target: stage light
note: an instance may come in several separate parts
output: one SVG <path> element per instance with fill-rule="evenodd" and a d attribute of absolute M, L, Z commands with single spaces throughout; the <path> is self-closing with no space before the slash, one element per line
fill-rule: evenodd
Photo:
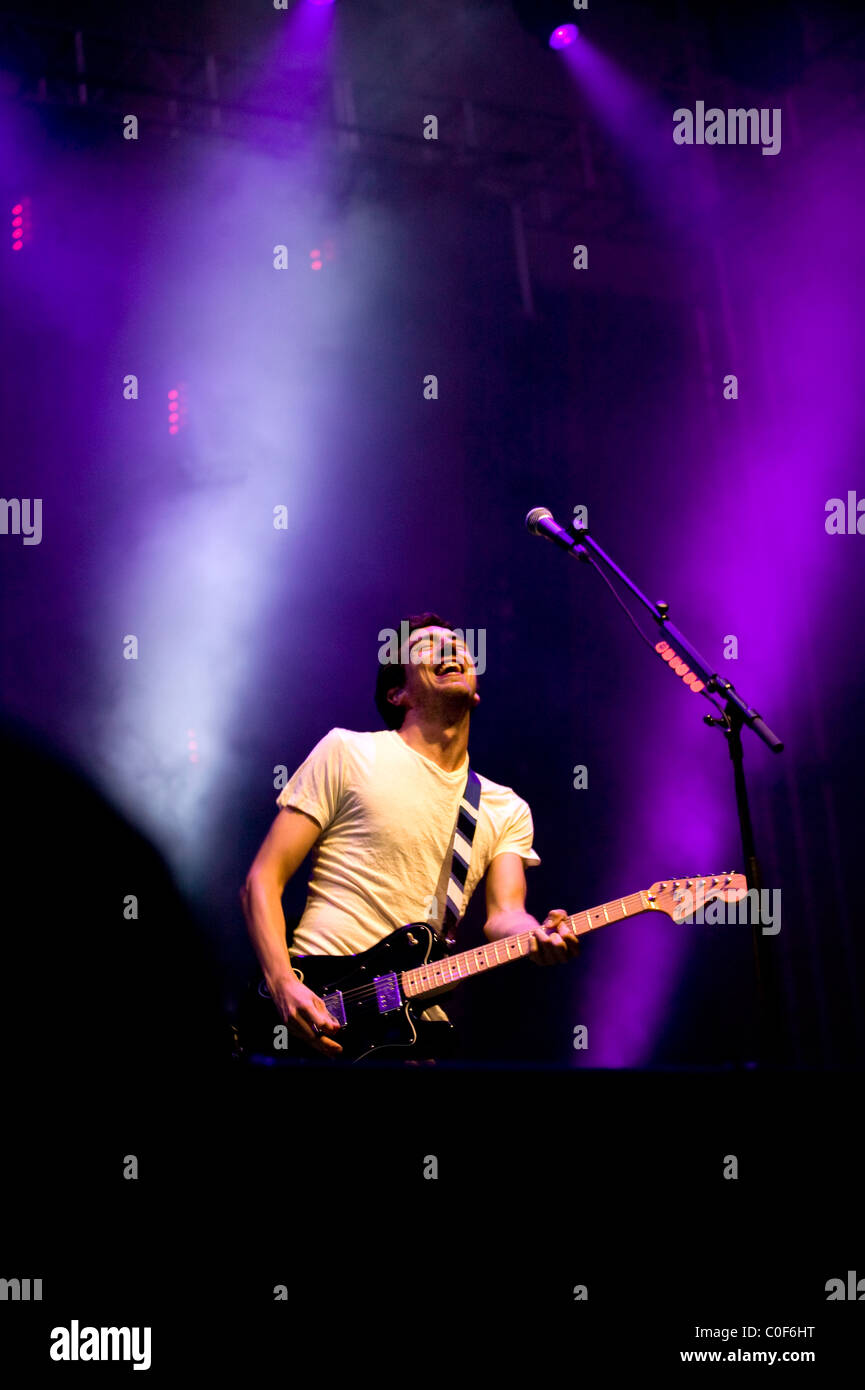
<path fill-rule="evenodd" d="M 172 388 L 167 392 L 168 408 L 168 432 L 173 435 L 179 432 L 180 428 L 185 424 L 186 416 L 186 387 L 181 383 L 180 388 Z"/>
<path fill-rule="evenodd" d="M 12 206 L 11 230 L 12 244 L 13 251 L 20 251 L 30 239 L 31 226 L 30 211 L 30 201 L 27 197 Z"/>
<path fill-rule="evenodd" d="M 308 0 L 308 3 L 321 6 L 328 5 L 332 5 L 334 2 L 334 0 Z"/>
<path fill-rule="evenodd" d="M 322 269 L 324 261 L 333 261 L 335 257 L 335 245 L 332 238 L 327 238 L 322 241 L 320 248 L 315 248 L 310 251 L 310 261 L 311 269 L 317 271 Z"/>
<path fill-rule="evenodd" d="M 573 21 L 575 11 L 587 9 L 586 4 L 578 4 L 571 0 L 513 0 L 513 6 L 522 26 L 547 47 L 558 50 L 571 46 L 578 36 L 578 30 Z"/>
<path fill-rule="evenodd" d="M 576 40 L 578 32 L 577 26 L 572 24 L 558 26 L 549 37 L 549 46 L 554 49 L 562 49 L 570 45 Z"/>

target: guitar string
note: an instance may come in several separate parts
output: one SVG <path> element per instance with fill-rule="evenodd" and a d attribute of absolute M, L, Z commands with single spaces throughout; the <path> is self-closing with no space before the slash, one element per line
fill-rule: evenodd
<path fill-rule="evenodd" d="M 345 991 L 335 991 L 341 993 L 342 998 L 347 1000 L 351 999 L 356 1000 L 363 996 L 378 993 L 378 986 L 374 983 L 369 984 Z M 445 957 L 441 962 L 431 962 L 429 966 L 412 967 L 408 970 L 398 972 L 400 976 L 411 973 L 416 970 L 430 969 L 438 964 L 444 965 L 448 964 L 452 967 L 461 957 L 468 957 L 476 953 L 473 951 L 461 953 L 457 956 L 449 958 Z M 469 978 L 472 973 L 470 970 L 468 975 L 460 975 L 459 973 L 454 977 L 447 979 L 447 984 L 458 983 L 464 979 Z M 630 900 L 638 900 L 642 901 L 643 894 L 639 893 L 630 895 L 626 898 L 614 900 L 617 904 L 620 902 L 627 902 Z M 607 922 L 606 917 L 603 923 L 593 923 L 584 927 L 582 931 L 578 935 L 583 934 Z M 564 920 L 566 921 L 558 925 L 564 926 L 566 922 L 573 922 L 575 918 L 583 917 L 584 913 L 580 912 L 571 915 Z M 588 911 L 585 915 L 591 916 L 599 912 L 603 911 L 603 907 Z M 489 947 L 480 947 L 474 949 L 480 951 L 486 951 Z M 515 957 L 508 955 L 505 959 L 515 959 Z M 419 997 L 417 996 L 408 996 L 409 999 Z M 612 920 L 622 920 L 622 918 L 613 918 Z M 496 964 L 505 962 L 496 960 Z M 610 907 L 613 903 L 604 905 Z M 500 938 L 500 940 L 506 940 L 509 938 Z M 421 996 L 425 991 L 421 991 Z M 489 943 L 490 946 L 495 943 Z"/>
<path fill-rule="evenodd" d="M 413 966 L 408 970 L 401 970 L 400 974 L 411 974 L 416 970 L 432 969 L 432 967 L 439 965 L 454 966 L 461 957 L 475 955 L 477 951 L 487 951 L 496 942 L 491 942 L 485 947 L 477 947 L 472 951 L 463 951 L 457 956 L 446 956 L 441 960 L 432 960 L 428 966 Z M 375 994 L 378 987 L 373 984 L 364 984 L 364 986 L 357 987 L 353 990 L 337 991 L 342 993 L 342 999 L 356 999 L 365 994 Z M 457 974 L 448 978 L 445 983 L 452 984 L 459 984 L 461 980 L 468 980 L 472 972 L 470 970 L 469 974 Z M 605 916 L 604 923 L 598 922 L 593 922 L 588 926 L 583 927 L 583 930 L 576 934 L 582 935 L 588 931 L 595 930 L 595 927 L 604 926 L 607 920 Z M 558 924 L 562 928 L 566 922 L 573 922 L 574 918 L 583 916 L 582 912 L 574 912 L 564 920 L 566 921 Z M 634 891 L 634 894 L 629 894 L 629 898 L 637 899 L 643 896 Z M 495 959 L 495 965 L 502 965 L 506 961 Z M 630 900 L 626 898 L 622 899 L 618 898 L 615 902 L 626 902 Z M 618 922 L 622 921 L 622 917 L 615 917 L 615 919 L 608 919 Z M 505 959 L 514 960 L 516 956 L 508 955 Z M 603 908 L 594 908 L 595 913 L 602 912 Z M 532 933 L 519 933 L 527 938 Z M 499 940 L 509 940 L 509 938 L 499 936 Z M 409 995 L 409 998 L 417 998 L 417 995 Z M 606 903 L 606 906 L 612 906 L 612 903 Z M 421 998 L 423 995 L 425 991 L 421 991 Z M 516 936 L 513 940 L 519 940 Z M 592 912 L 587 914 L 591 916 Z M 637 916 L 636 912 L 633 916 Z"/>
<path fill-rule="evenodd" d="M 421 970 L 432 970 L 438 965 L 447 965 L 452 968 L 461 957 L 473 955 L 474 951 L 461 953 L 455 957 L 446 957 L 440 961 L 430 963 L 398 972 L 400 977 Z M 378 987 L 374 982 L 366 985 L 345 991 L 338 991 L 343 999 L 357 999 L 364 995 L 372 995 L 378 991 Z M 446 979 L 446 984 L 458 983 L 473 973 L 480 973 L 469 971 L 468 975 L 457 974 Z M 516 959 L 509 954 L 505 959 Z M 475 949 L 483 951 L 487 948 L 481 947 Z M 420 996 L 411 995 L 407 998 L 415 998 Z M 496 960 L 496 964 L 505 962 Z M 421 995 L 426 992 L 421 990 Z"/>
<path fill-rule="evenodd" d="M 624 904 L 639 901 L 641 907 L 641 911 L 647 911 L 643 906 L 643 897 L 645 896 L 643 892 L 629 895 L 621 899 L 613 900 L 601 907 L 591 910 L 570 914 L 560 926 L 570 923 L 584 916 L 590 918 L 605 910 L 605 908 L 620 903 Z M 468 958 L 477 951 L 482 951 L 486 952 L 493 943 L 489 943 L 486 947 L 475 948 L 475 951 L 463 952 L 454 957 L 446 957 L 439 962 L 430 962 L 429 966 L 412 967 L 408 970 L 398 972 L 400 978 L 417 970 L 429 969 L 438 964 L 452 966 L 461 958 Z M 378 986 L 374 983 L 369 984 L 342 992 L 338 991 L 343 999 L 357 1000 L 361 997 L 374 994 L 378 992 Z M 575 934 L 581 935 L 602 925 L 615 921 L 623 920 L 622 916 L 608 919 L 605 914 L 604 922 L 590 922 Z M 472 973 L 470 969 L 467 976 L 462 975 L 458 973 L 455 977 L 446 978 L 446 984 L 458 984 L 463 980 L 470 977 Z M 422 990 L 419 995 L 408 995 L 407 999 L 422 998 L 425 993 L 434 991 L 428 991 Z M 506 963 L 497 959 L 494 964 Z M 515 959 L 510 954 L 505 959 Z M 625 916 L 633 915 L 626 912 Z M 500 940 L 506 940 L 509 938 L 500 938 Z M 522 957 L 522 951 L 519 956 Z"/>

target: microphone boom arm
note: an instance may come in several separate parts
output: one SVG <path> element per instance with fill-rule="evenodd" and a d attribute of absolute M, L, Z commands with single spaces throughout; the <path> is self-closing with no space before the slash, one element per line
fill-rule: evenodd
<path fill-rule="evenodd" d="M 692 670 L 696 672 L 708 692 L 716 692 L 727 701 L 727 714 L 741 724 L 747 724 L 773 753 L 781 753 L 785 744 L 768 726 L 757 711 L 740 696 L 731 682 L 711 670 L 707 661 L 668 618 L 669 604 L 660 601 L 656 604 L 645 595 L 631 579 L 594 540 L 587 528 L 579 528 L 579 539 L 555 521 L 548 509 L 539 507 L 531 510 L 526 517 L 526 527 L 532 534 L 544 536 L 575 557 L 591 564 L 593 556 L 605 565 L 634 595 L 677 647 L 687 655 Z M 719 723 L 707 715 L 707 721 Z"/>

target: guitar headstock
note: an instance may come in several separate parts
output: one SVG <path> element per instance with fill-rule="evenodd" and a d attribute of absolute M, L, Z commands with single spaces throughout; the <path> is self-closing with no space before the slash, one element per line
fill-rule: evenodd
<path fill-rule="evenodd" d="M 664 880 L 654 883 L 646 895 L 651 908 L 662 911 L 676 921 L 680 923 L 712 899 L 721 898 L 727 902 L 737 902 L 748 892 L 745 875 L 730 872 L 711 876 L 697 876 Z"/>

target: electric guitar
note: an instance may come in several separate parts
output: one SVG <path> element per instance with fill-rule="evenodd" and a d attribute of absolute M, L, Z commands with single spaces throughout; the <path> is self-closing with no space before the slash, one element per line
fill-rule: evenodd
<path fill-rule="evenodd" d="M 300 980 L 320 998 L 341 1029 L 332 1035 L 344 1050 L 334 1060 L 355 1063 L 382 1055 L 390 1060 L 447 1055 L 454 1025 L 419 1018 L 431 998 L 451 990 L 462 981 L 530 954 L 532 930 L 498 940 L 452 955 L 453 941 L 440 938 L 428 923 L 412 923 L 396 930 L 370 949 L 354 955 L 293 955 L 292 966 Z M 610 923 L 656 910 L 680 922 L 714 897 L 736 902 L 748 891 L 744 874 L 729 874 L 660 881 L 647 890 L 568 916 L 555 930 L 580 936 Z M 263 979 L 249 993 L 238 1013 L 238 1034 L 243 1054 L 271 1061 L 301 1057 L 331 1062 L 289 1031 L 281 1020 Z"/>

